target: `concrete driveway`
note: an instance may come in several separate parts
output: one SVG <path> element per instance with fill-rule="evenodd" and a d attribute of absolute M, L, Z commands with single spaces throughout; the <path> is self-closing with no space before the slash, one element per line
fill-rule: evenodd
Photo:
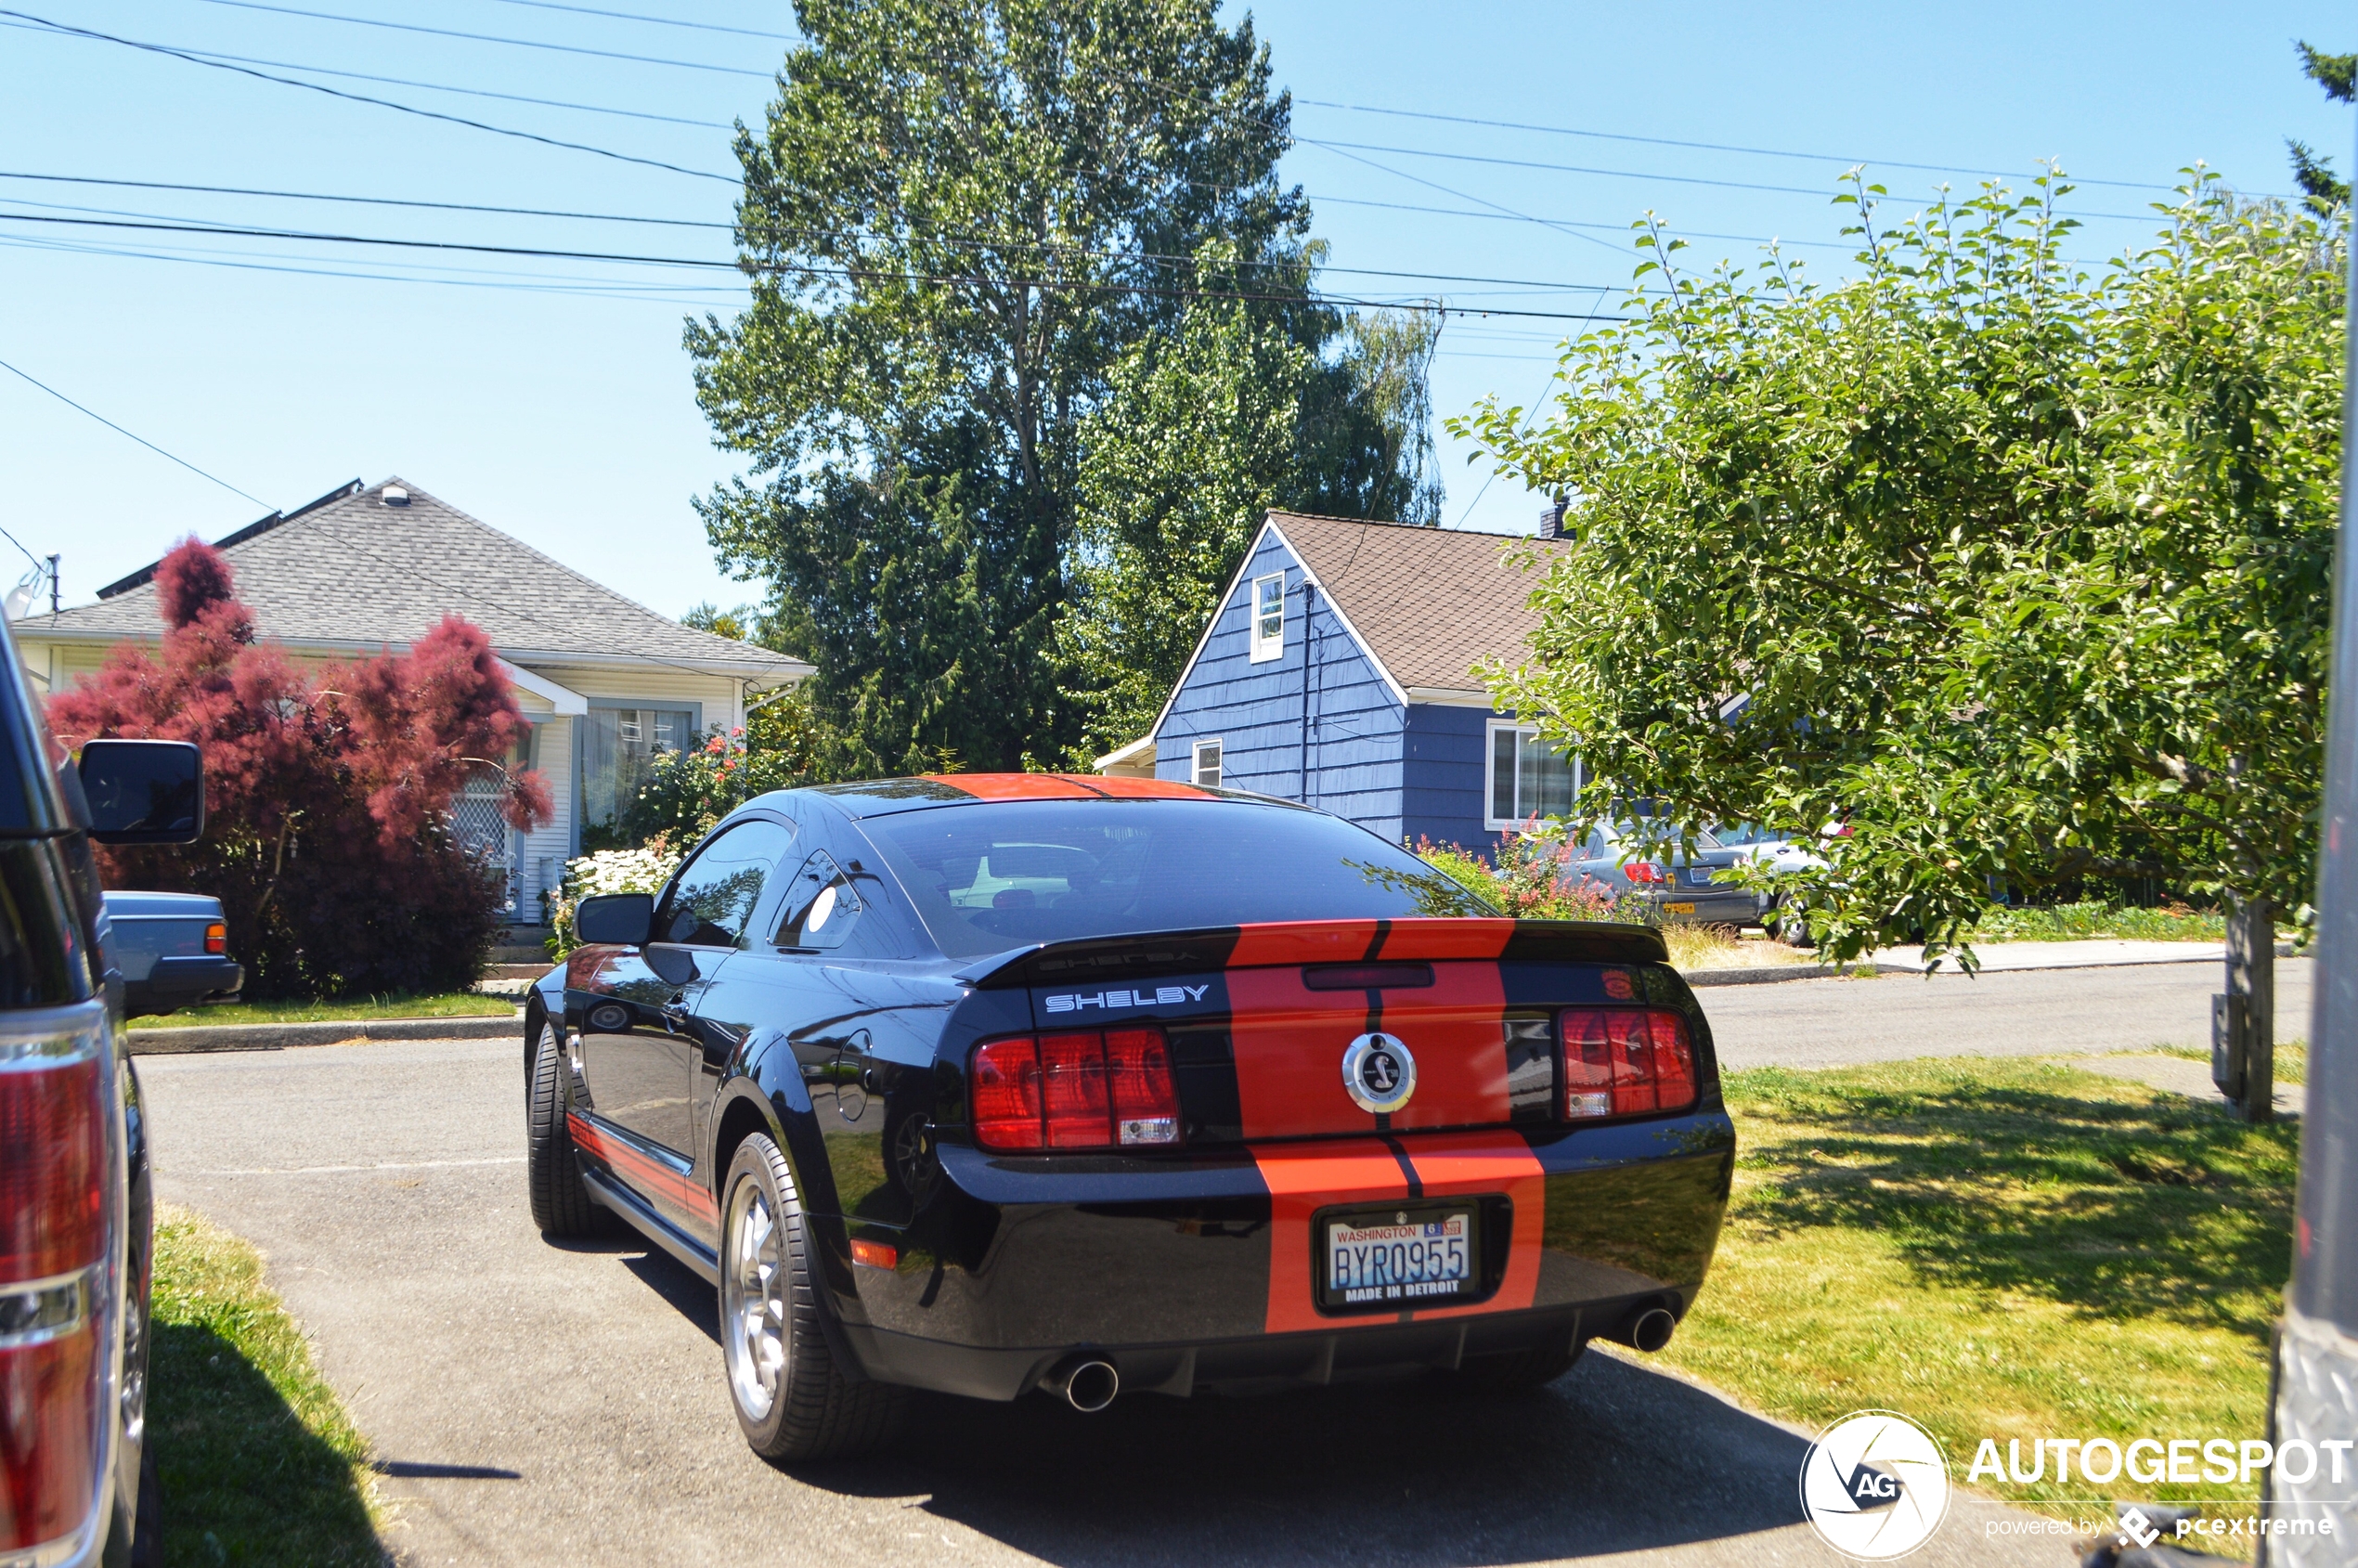
<path fill-rule="evenodd" d="M 1038 1398 L 1009 1406 L 928 1398 L 898 1455 L 785 1474 L 744 1447 L 722 1390 L 713 1291 L 661 1254 L 629 1242 L 553 1247 L 533 1231 L 523 1199 L 520 1047 L 504 1042 L 399 1042 L 145 1060 L 161 1192 L 252 1239 L 376 1449 L 394 1515 L 387 1543 L 406 1563 L 900 1562 L 1505 1564 L 1572 1560 L 1690 1565 L 1840 1562 L 1799 1521 L 1795 1485 L 1805 1438 L 1639 1362 L 1596 1354 L 1547 1391 L 1488 1403 L 1419 1386 L 1340 1389 L 1250 1400 L 1134 1398 L 1088 1419 Z M 2064 1539 L 1986 1538 L 1989 1522 L 2024 1517 L 1960 1494 L 1944 1528 L 1911 1562 L 2068 1564 Z"/>

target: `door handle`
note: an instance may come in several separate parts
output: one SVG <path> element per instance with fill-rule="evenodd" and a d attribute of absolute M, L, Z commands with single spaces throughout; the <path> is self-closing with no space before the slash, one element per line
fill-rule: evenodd
<path fill-rule="evenodd" d="M 685 1004 L 683 992 L 673 996 L 662 1004 L 661 1011 L 667 1020 L 676 1023 L 685 1023 L 690 1017 L 690 1010 Z"/>

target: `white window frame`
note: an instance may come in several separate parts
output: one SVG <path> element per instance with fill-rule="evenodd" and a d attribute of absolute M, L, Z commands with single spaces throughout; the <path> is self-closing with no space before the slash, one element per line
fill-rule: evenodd
<path fill-rule="evenodd" d="M 1284 571 L 1252 577 L 1248 603 L 1250 645 L 1248 662 L 1258 663 L 1278 660 L 1283 654 L 1287 596 Z M 1264 633 L 1264 622 L 1269 616 L 1263 605 L 1263 585 L 1275 585 L 1275 634 Z"/>
<path fill-rule="evenodd" d="M 1222 788 L 1224 760 L 1223 743 L 1220 737 L 1194 741 L 1191 755 L 1191 768 L 1190 782 L 1200 787 Z M 1211 755 L 1211 777 L 1207 783 L 1205 776 L 1205 755 L 1208 750 Z"/>
<path fill-rule="evenodd" d="M 1490 814 L 1496 797 L 1496 737 L 1501 732 L 1514 732 L 1521 739 L 1538 740 L 1539 732 L 1537 726 L 1509 719 L 1487 720 L 1483 739 L 1483 798 L 1485 830 L 1497 832 L 1520 826 L 1532 813 L 1502 819 Z M 1586 786 L 1585 768 L 1579 754 L 1574 753 L 1566 759 L 1572 768 L 1574 797 L 1575 801 Z"/>

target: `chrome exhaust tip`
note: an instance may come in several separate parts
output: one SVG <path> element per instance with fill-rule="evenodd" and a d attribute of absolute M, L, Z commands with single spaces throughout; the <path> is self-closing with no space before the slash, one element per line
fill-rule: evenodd
<path fill-rule="evenodd" d="M 1658 1352 L 1667 1345 L 1677 1326 L 1677 1320 L 1666 1309 L 1655 1307 L 1644 1312 L 1632 1320 L 1627 1328 L 1627 1342 L 1636 1349 L 1648 1354 Z"/>
<path fill-rule="evenodd" d="M 1085 1358 L 1062 1366 L 1043 1380 L 1044 1386 L 1062 1396 L 1076 1411 L 1095 1414 L 1108 1408 L 1118 1396 L 1121 1385 L 1118 1370 L 1112 1364 L 1102 1359 Z"/>

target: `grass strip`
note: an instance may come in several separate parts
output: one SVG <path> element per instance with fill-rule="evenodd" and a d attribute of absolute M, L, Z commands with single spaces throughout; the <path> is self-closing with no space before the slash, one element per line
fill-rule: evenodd
<path fill-rule="evenodd" d="M 1665 1358 L 1771 1414 L 1816 1428 L 1860 1407 L 1898 1409 L 1938 1435 L 1962 1483 L 1981 1441 L 2033 1438 L 2253 1437 L 2265 1431 L 2268 1336 L 2288 1273 L 2298 1124 L 2246 1125 L 2223 1108 L 2049 1062 L 1948 1058 L 1816 1072 L 1760 1069 L 1726 1076 L 1740 1152 L 1729 1216 L 1709 1282 Z M 2185 1501 L 2251 1496 L 2257 1488 L 2114 1483 L 2054 1484 L 2052 1465 L 2041 1482 L 1976 1484 L 2007 1499 L 2069 1514 L 2062 1500 L 2093 1495 Z"/>
<path fill-rule="evenodd" d="M 316 1367 L 301 1329 L 263 1280 L 263 1259 L 252 1245 L 185 1210 L 166 1205 L 157 1214 L 148 1432 L 157 1461 L 164 1523 L 164 1561 L 170 1565 L 375 1565 L 386 1561 L 375 1534 L 366 1442 Z"/>
<path fill-rule="evenodd" d="M 2224 915 L 2177 907 L 2159 909 L 2086 901 L 2060 905 L 1990 909 L 1981 915 L 1969 939 L 1977 942 L 2019 941 L 2061 941 L 2103 939 L 2218 942 L 2225 940 Z"/>
<path fill-rule="evenodd" d="M 132 1030 L 216 1025 L 372 1020 L 395 1018 L 513 1016 L 519 998 L 473 992 L 424 995 L 393 995 L 329 1002 L 292 999 L 191 1007 L 170 1014 L 136 1018 L 130 1023 Z"/>

